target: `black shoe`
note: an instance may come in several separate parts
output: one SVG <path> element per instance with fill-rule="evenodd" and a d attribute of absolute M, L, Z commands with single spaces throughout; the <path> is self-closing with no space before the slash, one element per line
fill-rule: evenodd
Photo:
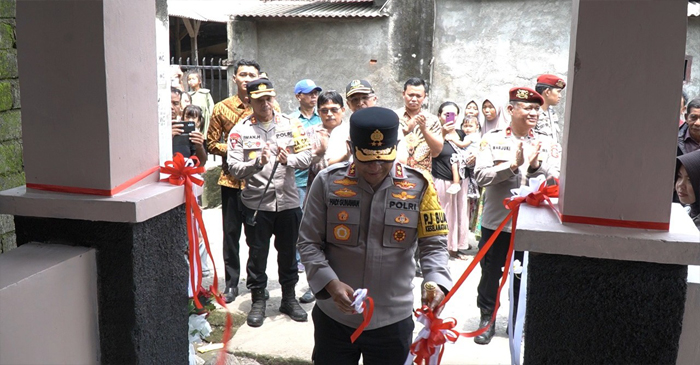
<path fill-rule="evenodd" d="M 299 322 L 305 322 L 308 320 L 308 316 L 295 297 L 294 285 L 287 285 L 282 287 L 282 300 L 279 309 L 280 312 L 286 314 L 293 320 Z"/>
<path fill-rule="evenodd" d="M 316 299 L 311 289 L 309 289 L 299 298 L 299 302 L 305 304 L 313 302 Z"/>
<path fill-rule="evenodd" d="M 259 327 L 263 324 L 265 317 L 266 300 L 264 298 L 264 293 L 265 289 L 251 289 L 252 302 L 251 309 L 247 316 L 247 324 L 252 327 Z"/>
<path fill-rule="evenodd" d="M 230 303 L 234 301 L 238 295 L 238 287 L 227 287 L 224 293 L 224 299 L 226 303 Z"/>
<path fill-rule="evenodd" d="M 269 291 L 266 289 L 264 289 L 264 298 L 265 300 L 269 300 L 270 296 Z"/>
<path fill-rule="evenodd" d="M 489 326 L 487 330 L 478 336 L 474 337 L 474 343 L 484 345 L 491 343 L 490 342 L 495 333 L 495 322 L 490 324 L 492 312 L 481 309 L 481 316 L 480 320 L 479 329 Z"/>

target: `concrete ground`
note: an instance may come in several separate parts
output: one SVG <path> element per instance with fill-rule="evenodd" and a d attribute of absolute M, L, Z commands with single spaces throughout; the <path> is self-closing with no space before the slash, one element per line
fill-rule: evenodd
<path fill-rule="evenodd" d="M 281 297 L 281 289 L 277 279 L 276 251 L 271 249 L 268 265 L 268 270 L 270 299 L 267 303 L 266 319 L 262 327 L 254 328 L 245 325 L 241 326 L 229 344 L 229 350 L 235 353 L 242 352 L 286 358 L 295 358 L 310 361 L 314 344 L 313 337 L 313 325 L 310 314 L 314 304 L 302 304 L 303 308 L 309 313 L 309 321 L 303 323 L 295 322 L 278 310 Z M 496 334 L 491 343 L 485 346 L 475 344 L 472 338 L 461 338 L 454 344 L 447 344 L 441 364 L 510 364 L 510 356 L 508 339 L 505 333 L 508 307 L 507 288 L 504 288 L 501 308 L 498 313 Z M 453 317 L 457 319 L 457 327 L 460 332 L 467 332 L 477 329 L 479 318 L 479 311 L 476 305 L 476 288 L 481 274 L 478 265 L 443 311 L 442 318 Z M 224 273 L 222 251 L 222 227 L 221 208 L 203 210 L 203 215 L 214 257 L 221 290 L 223 290 Z M 239 289 L 240 295 L 227 307 L 231 311 L 248 312 L 251 304 L 251 298 L 245 284 L 245 269 L 243 270 Z M 472 250 L 469 261 L 450 260 L 449 265 L 454 280 L 460 277 L 477 251 Z M 297 293 L 300 297 L 308 287 L 305 274 L 302 273 L 296 288 Z M 248 253 L 244 235 L 241 236 L 241 263 L 244 268 Z M 414 278 L 415 289 L 416 309 L 419 305 L 421 278 Z M 422 325 L 416 324 L 414 336 L 422 329 Z M 471 246 L 476 246 L 472 239 Z"/>

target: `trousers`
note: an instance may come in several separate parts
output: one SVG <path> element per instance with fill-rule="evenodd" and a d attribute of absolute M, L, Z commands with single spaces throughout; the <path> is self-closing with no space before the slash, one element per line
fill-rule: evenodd
<path fill-rule="evenodd" d="M 501 232 L 489 250 L 480 262 L 481 270 L 482 275 L 478 287 L 477 306 L 481 309 L 492 313 L 496 304 L 496 298 L 500 279 L 502 275 L 502 268 L 511 263 L 505 263 L 505 261 L 510 242 L 511 233 L 505 232 Z M 517 308 L 520 285 L 520 279 L 516 274 L 512 283 L 515 298 L 510 298 L 515 308 Z M 479 250 L 483 247 L 494 233 L 494 231 L 483 227 L 481 229 L 481 237 L 479 243 Z M 515 259 L 522 261 L 524 256 L 522 251 L 514 251 Z"/>
<path fill-rule="evenodd" d="M 356 329 L 344 325 L 332 319 L 315 305 L 311 313 L 314 324 L 314 337 L 315 343 L 312 358 L 315 365 L 357 365 L 361 354 L 365 365 L 403 365 L 409 353 L 414 325 L 413 319 L 409 317 L 396 323 L 372 330 L 365 330 L 358 338 L 355 343 L 351 343 L 351 336 Z"/>
<path fill-rule="evenodd" d="M 296 284 L 299 278 L 296 263 L 295 253 L 302 210 L 299 207 L 277 212 L 259 211 L 256 217 L 256 225 L 245 224 L 246 241 L 249 248 L 249 256 L 246 267 L 247 277 L 246 285 L 248 289 L 258 289 L 265 288 L 267 284 L 266 268 L 270 245 L 271 236 L 275 234 L 274 246 L 277 251 L 277 258 L 279 281 L 282 286 Z M 255 211 L 243 205 L 244 217 L 251 217 Z"/>

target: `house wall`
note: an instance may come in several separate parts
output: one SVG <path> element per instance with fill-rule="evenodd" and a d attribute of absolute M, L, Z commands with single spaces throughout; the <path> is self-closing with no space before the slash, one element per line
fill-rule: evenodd
<path fill-rule="evenodd" d="M 0 1 L 0 191 L 16 187 L 25 184 L 22 155 L 22 137 L 20 107 L 19 85 L 17 63 L 17 55 L 15 43 L 15 0 L 10 1 Z M 15 228 L 12 215 L 0 214 L 0 254 L 16 247 Z"/>
<path fill-rule="evenodd" d="M 691 69 L 691 81 L 683 87 L 690 99 L 700 97 L 700 16 L 694 16 L 692 17 L 688 17 L 688 27 L 686 43 L 686 54 L 693 56 L 693 63 Z"/>
<path fill-rule="evenodd" d="M 543 73 L 557 74 L 566 78 L 569 54 L 569 41 L 571 29 L 571 0 L 533 0 L 529 1 L 513 0 L 472 0 L 468 1 L 450 0 L 438 0 L 434 52 L 435 59 L 430 100 L 432 105 L 431 111 L 435 112 L 440 103 L 447 100 L 456 101 L 462 109 L 471 99 L 481 101 L 488 97 L 505 102 L 509 88 L 516 86 L 535 86 L 537 76 Z M 563 115 L 563 102 L 555 108 Z"/>

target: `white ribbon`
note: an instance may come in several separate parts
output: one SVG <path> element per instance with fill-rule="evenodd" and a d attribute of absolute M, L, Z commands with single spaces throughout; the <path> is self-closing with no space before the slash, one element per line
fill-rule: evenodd
<path fill-rule="evenodd" d="M 518 259 L 513 261 L 513 268 L 509 274 L 509 279 L 511 284 L 509 288 L 510 295 L 509 332 L 509 341 L 511 356 L 511 364 L 516 365 L 520 365 L 521 356 L 522 332 L 523 330 L 526 308 L 527 276 L 528 252 L 523 252 L 523 262 L 522 266 L 516 267 L 519 263 Z M 520 291 L 518 297 L 517 317 L 515 319 L 515 323 L 513 323 L 514 297 L 513 289 L 514 275 L 518 274 L 517 269 L 519 269 L 521 277 Z"/>
<path fill-rule="evenodd" d="M 364 288 L 361 288 L 354 291 L 354 300 L 351 305 L 352 305 L 357 313 L 362 313 L 364 310 L 364 302 L 367 296 L 368 290 Z"/>
<path fill-rule="evenodd" d="M 423 339 L 427 339 L 430 334 L 430 330 L 431 322 L 429 318 L 420 312 L 418 316 L 415 320 L 424 326 L 419 332 L 416 337 L 413 343 L 417 346 L 415 348 L 416 352 L 420 351 L 420 346 L 419 342 Z M 435 347 L 435 353 L 430 357 L 428 361 L 428 365 L 438 365 L 439 355 L 441 351 L 442 345 Z M 415 354 L 414 356 L 410 351 L 404 364 L 405 365 L 411 365 L 415 358 Z M 447 330 L 441 330 L 444 336 Z"/>

